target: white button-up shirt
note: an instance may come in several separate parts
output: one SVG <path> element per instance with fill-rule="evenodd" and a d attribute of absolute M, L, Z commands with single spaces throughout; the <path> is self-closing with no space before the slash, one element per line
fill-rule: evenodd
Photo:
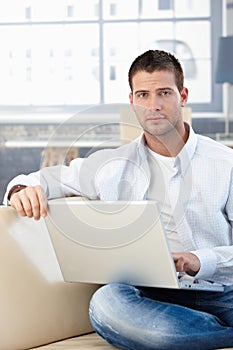
<path fill-rule="evenodd" d="M 197 255 L 201 263 L 201 267 L 196 277 L 228 285 L 233 284 L 233 248 L 232 244 L 233 208 L 233 151 L 209 138 L 195 134 L 190 127 L 190 134 L 187 142 L 174 161 L 174 173 L 166 184 L 171 205 L 171 215 L 175 223 L 174 228 L 181 243 L 184 251 L 191 251 Z M 15 184 L 34 185 L 42 185 L 49 199 L 73 195 L 84 195 L 91 199 L 110 200 L 148 200 L 151 173 L 148 161 L 148 152 L 143 135 L 129 144 L 115 149 L 97 151 L 85 159 L 79 158 L 72 161 L 69 167 L 63 166 L 50 167 L 28 175 L 19 175 L 9 183 L 4 201 L 6 205 L 8 192 Z M 159 184 L 157 190 L 161 191 Z"/>

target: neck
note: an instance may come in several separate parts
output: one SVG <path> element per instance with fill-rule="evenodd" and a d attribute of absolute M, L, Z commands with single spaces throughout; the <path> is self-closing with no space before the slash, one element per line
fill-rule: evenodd
<path fill-rule="evenodd" d="M 187 141 L 189 134 L 189 130 L 188 126 L 186 127 L 183 123 L 183 128 L 182 126 L 181 130 L 174 129 L 170 132 L 164 135 L 152 135 L 145 131 L 144 133 L 146 142 L 148 147 L 153 151 L 161 155 L 169 157 L 176 157 L 184 146 Z"/>

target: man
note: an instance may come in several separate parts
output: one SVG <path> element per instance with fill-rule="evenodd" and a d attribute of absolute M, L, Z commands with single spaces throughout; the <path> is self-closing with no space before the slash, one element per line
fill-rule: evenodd
<path fill-rule="evenodd" d="M 233 258 L 232 235 L 233 211 L 233 151 L 212 140 L 194 133 L 191 127 L 182 122 L 182 110 L 188 98 L 188 90 L 183 85 L 183 72 L 179 62 L 174 56 L 163 51 L 150 50 L 136 58 L 129 69 L 129 82 L 131 90 L 129 98 L 144 132 L 140 138 L 115 150 L 103 150 L 95 153 L 84 160 L 79 158 L 71 162 L 70 167 L 52 167 L 27 175 L 21 175 L 12 180 L 8 186 L 5 198 L 22 215 L 38 219 L 47 215 L 47 198 L 75 195 L 84 195 L 92 199 L 111 200 L 137 200 L 148 199 L 158 200 L 177 271 L 209 281 L 225 284 L 225 292 L 199 292 L 152 288 L 139 288 L 123 284 L 110 284 L 101 288 L 94 294 L 90 306 L 90 318 L 95 330 L 112 345 L 124 349 L 140 350 L 163 349 L 213 349 L 233 346 Z"/>

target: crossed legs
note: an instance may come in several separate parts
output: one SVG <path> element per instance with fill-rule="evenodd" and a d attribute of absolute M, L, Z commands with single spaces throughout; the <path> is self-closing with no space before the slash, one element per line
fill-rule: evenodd
<path fill-rule="evenodd" d="M 180 295 L 179 291 L 157 289 L 141 289 L 128 285 L 115 283 L 104 286 L 97 291 L 92 298 L 90 305 L 90 320 L 96 332 L 111 344 L 122 349 L 135 350 L 176 349 L 183 350 L 206 350 L 211 349 L 224 348 L 233 346 L 233 312 L 232 295 L 230 306 L 231 321 L 229 315 L 229 310 L 227 310 L 229 323 L 228 324 L 219 317 L 208 312 L 200 311 L 202 309 L 210 307 L 211 303 L 206 293 L 201 292 L 203 296 L 203 300 L 208 302 L 200 302 L 200 298 L 193 298 L 196 294 L 191 294 L 187 291 Z M 230 303 L 221 301 L 217 300 L 217 304 L 225 305 Z M 191 307 L 184 306 L 180 300 L 184 300 L 186 304 L 190 303 Z M 171 298 L 172 302 L 163 301 L 165 292 L 165 299 Z M 223 314 L 223 308 L 220 307 L 219 314 Z M 174 300 L 178 296 L 178 301 Z M 197 305 L 195 310 L 195 300 Z"/>

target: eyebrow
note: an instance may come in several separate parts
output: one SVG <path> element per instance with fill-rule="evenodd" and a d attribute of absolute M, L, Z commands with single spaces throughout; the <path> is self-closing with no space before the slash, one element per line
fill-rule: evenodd
<path fill-rule="evenodd" d="M 159 88 L 155 90 L 158 91 L 164 91 L 165 90 L 174 91 L 174 89 L 170 87 L 162 87 L 164 88 Z M 150 91 L 148 90 L 138 90 L 133 93 L 135 94 L 140 93 L 144 93 Z"/>
<path fill-rule="evenodd" d="M 165 87 L 161 88 L 158 88 L 157 91 L 161 91 L 166 90 L 174 91 L 174 89 L 170 87 Z"/>
<path fill-rule="evenodd" d="M 150 90 L 138 90 L 134 92 L 134 94 L 147 92 Z"/>

